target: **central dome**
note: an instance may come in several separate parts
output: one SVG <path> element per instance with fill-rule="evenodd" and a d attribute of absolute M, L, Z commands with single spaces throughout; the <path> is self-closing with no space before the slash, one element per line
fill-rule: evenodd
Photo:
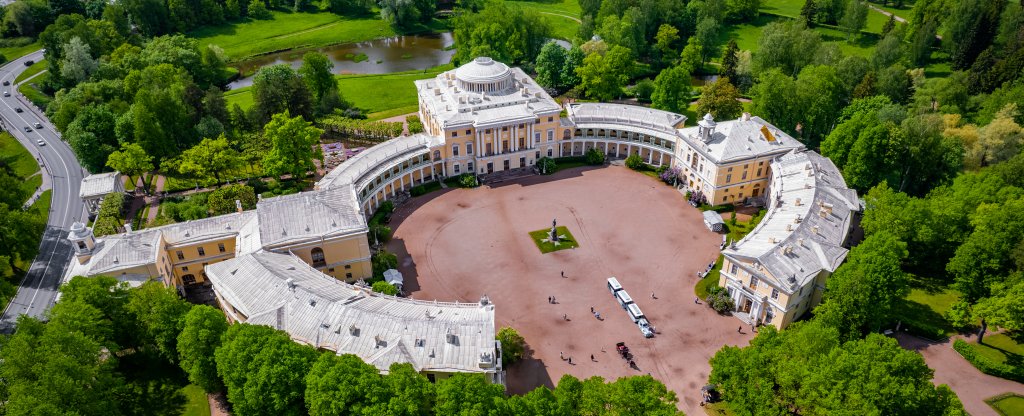
<path fill-rule="evenodd" d="M 511 86 L 512 70 L 506 65 L 500 62 L 495 61 L 488 57 L 479 57 L 470 62 L 461 66 L 455 70 L 455 76 L 459 82 L 460 86 L 467 91 L 482 92 L 489 92 L 505 90 Z"/>

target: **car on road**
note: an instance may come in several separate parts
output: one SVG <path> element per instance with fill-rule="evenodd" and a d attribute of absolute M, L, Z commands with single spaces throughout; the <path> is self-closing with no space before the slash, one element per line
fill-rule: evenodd
<path fill-rule="evenodd" d="M 39 124 L 38 122 L 34 124 L 35 128 L 38 129 L 42 129 L 43 127 L 40 122 Z"/>
<path fill-rule="evenodd" d="M 3 80 L 3 84 L 4 86 L 8 86 L 10 85 L 10 81 L 5 80 L 4 82 Z"/>
<path fill-rule="evenodd" d="M 25 126 L 24 129 L 25 132 L 32 132 L 32 128 L 28 126 Z"/>
<path fill-rule="evenodd" d="M 34 64 L 36 62 L 33 60 L 28 60 L 24 62 L 25 67 L 26 66 L 30 66 Z"/>
<path fill-rule="evenodd" d="M 8 91 L 4 91 L 3 94 L 4 97 L 10 97 L 10 93 Z"/>
<path fill-rule="evenodd" d="M 16 113 L 22 113 L 23 111 L 23 109 L 19 107 L 16 107 L 15 110 Z"/>
<path fill-rule="evenodd" d="M 46 142 L 42 140 L 37 140 L 37 145 L 41 146 L 45 146 L 46 144 Z"/>

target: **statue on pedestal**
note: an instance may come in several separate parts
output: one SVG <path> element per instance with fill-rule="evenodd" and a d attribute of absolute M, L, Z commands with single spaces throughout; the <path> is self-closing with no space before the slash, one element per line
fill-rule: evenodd
<path fill-rule="evenodd" d="M 558 242 L 559 238 L 557 234 L 557 224 L 556 219 L 553 219 L 552 226 L 551 231 L 550 229 L 549 241 L 554 242 Z"/>

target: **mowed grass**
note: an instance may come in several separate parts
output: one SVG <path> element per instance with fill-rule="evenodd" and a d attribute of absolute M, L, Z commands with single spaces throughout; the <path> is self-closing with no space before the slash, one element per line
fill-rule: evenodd
<path fill-rule="evenodd" d="M 722 47 L 717 50 L 715 58 L 720 59 L 728 40 L 735 39 L 740 50 L 749 50 L 756 54 L 758 50 L 758 42 L 765 26 L 772 22 L 790 20 L 784 16 L 768 14 L 762 14 L 749 22 L 725 26 L 719 33 L 719 40 Z M 844 54 L 849 55 L 861 56 L 866 58 L 871 56 L 874 47 L 878 40 L 877 36 L 869 34 L 862 33 L 852 42 L 847 42 L 847 33 L 834 28 L 821 26 L 817 26 L 813 30 L 821 34 L 823 42 L 836 44 Z"/>
<path fill-rule="evenodd" d="M 978 344 L 973 342 L 969 343 L 976 353 L 998 363 L 1005 363 L 1019 366 L 1024 364 L 1024 345 L 1017 342 L 1009 336 L 1003 333 L 986 335 L 983 339 L 984 344 Z"/>
<path fill-rule="evenodd" d="M 540 13 L 550 23 L 553 30 L 552 36 L 559 39 L 570 41 L 575 38 L 581 22 L 579 22 L 581 11 L 578 0 L 522 1 L 518 1 L 506 0 L 507 3 L 514 4 L 525 9 L 534 10 Z"/>
<path fill-rule="evenodd" d="M 798 17 L 805 2 L 804 0 L 763 0 L 759 9 L 761 12 L 785 16 L 793 18 Z M 888 17 L 879 12 L 870 9 L 867 16 L 866 27 L 862 30 L 872 33 L 881 33 L 882 28 L 888 19 Z"/>
<path fill-rule="evenodd" d="M 925 278 L 915 278 L 911 284 L 911 290 L 904 300 L 895 307 L 894 316 L 904 324 L 914 327 L 928 326 L 940 330 L 947 336 L 954 334 L 957 330 L 945 319 L 945 314 L 960 298 L 960 293 L 949 286 L 943 286 L 941 282 Z"/>
<path fill-rule="evenodd" d="M 14 83 L 16 84 L 21 82 L 47 69 L 47 62 L 45 59 L 37 62 L 32 65 L 25 70 L 16 77 Z"/>
<path fill-rule="evenodd" d="M 557 245 L 553 242 L 543 241 L 549 238 L 550 228 L 530 232 L 529 234 L 541 252 L 545 254 L 551 252 L 579 247 L 579 244 L 569 230 L 564 226 L 557 226 L 556 231 L 560 239 Z"/>
<path fill-rule="evenodd" d="M 41 44 L 37 41 L 31 42 L 21 46 L 5 47 L 0 47 L 0 54 L 8 61 L 14 60 L 37 50 L 41 48 Z"/>
<path fill-rule="evenodd" d="M 720 255 L 715 262 L 715 265 L 710 272 L 695 285 L 695 295 L 702 300 L 706 298 L 709 294 L 709 289 L 718 285 L 720 278 L 720 273 L 724 258 L 724 257 Z"/>
<path fill-rule="evenodd" d="M 54 98 L 39 90 L 36 86 L 37 84 L 41 84 L 49 77 L 49 73 L 43 73 L 28 82 L 22 84 L 18 87 L 18 91 L 20 92 L 35 105 L 40 108 L 45 109 Z"/>
<path fill-rule="evenodd" d="M 994 409 L 1001 415 L 1006 416 L 1017 416 L 1024 415 L 1024 396 L 1016 394 L 1005 394 L 985 400 L 987 404 Z"/>
<path fill-rule="evenodd" d="M 17 176 L 23 178 L 28 178 L 38 173 L 41 170 L 33 155 L 7 131 L 0 134 L 0 161 L 9 166 Z"/>
<path fill-rule="evenodd" d="M 180 390 L 187 400 L 182 414 L 184 416 L 210 416 L 211 412 L 208 399 L 206 394 L 200 387 L 193 384 L 189 384 Z"/>
<path fill-rule="evenodd" d="M 336 75 L 340 91 L 344 99 L 356 107 L 365 111 L 369 118 L 375 120 L 415 112 L 418 108 L 418 97 L 413 81 L 431 78 L 446 70 L 451 69 L 452 65 L 444 65 L 426 70 L 386 74 Z M 229 107 L 237 104 L 244 108 L 248 108 L 254 105 L 250 87 L 245 87 L 225 93 L 225 98 Z"/>
<path fill-rule="evenodd" d="M 223 48 L 230 62 L 238 61 L 250 57 L 277 51 L 300 48 L 311 48 L 335 44 L 356 42 L 392 36 L 396 35 L 388 24 L 376 16 L 361 18 L 349 18 L 330 13 L 292 13 L 273 11 L 273 19 L 265 20 L 246 20 L 242 22 L 204 28 L 191 32 L 190 36 L 197 39 L 202 46 L 213 44 Z"/>

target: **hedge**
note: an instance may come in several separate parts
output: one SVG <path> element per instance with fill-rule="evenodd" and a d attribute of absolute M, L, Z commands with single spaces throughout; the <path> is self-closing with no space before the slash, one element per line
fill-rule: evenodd
<path fill-rule="evenodd" d="M 124 203 L 124 193 L 112 193 L 105 196 L 102 203 L 93 226 L 93 232 L 95 236 L 100 236 L 114 234 L 118 233 L 118 229 L 123 225 L 123 219 L 121 215 Z"/>
<path fill-rule="evenodd" d="M 957 339 L 953 344 L 953 348 L 966 360 L 983 373 L 1006 379 L 1012 380 L 1020 382 L 1024 382 L 1024 368 L 995 362 L 988 358 L 976 354 L 971 344 L 961 339 Z"/>

